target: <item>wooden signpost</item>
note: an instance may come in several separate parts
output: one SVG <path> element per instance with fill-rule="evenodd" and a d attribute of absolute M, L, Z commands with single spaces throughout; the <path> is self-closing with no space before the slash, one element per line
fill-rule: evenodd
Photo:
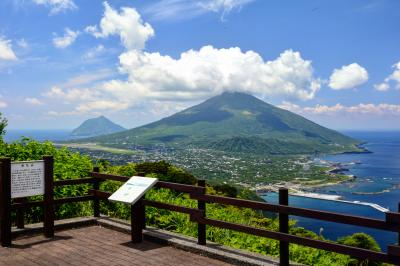
<path fill-rule="evenodd" d="M 142 230 L 145 226 L 145 213 L 144 206 L 142 201 L 144 194 L 156 184 L 158 180 L 157 178 L 151 178 L 139 176 L 133 176 L 108 198 L 110 201 L 122 203 L 131 205 L 131 238 L 133 243 L 141 243 L 143 238 L 142 234 Z"/>
<path fill-rule="evenodd" d="M 33 196 L 44 195 L 44 232 L 46 237 L 54 237 L 54 218 L 53 185 L 53 156 L 44 156 L 42 161 L 33 161 L 11 162 L 11 158 L 3 158 L 0 160 L 1 164 L 0 181 L 0 206 L 1 204 L 0 217 L 1 223 L 0 230 L 1 246 L 11 246 L 11 200 L 20 201 L 27 197 Z M 18 210 L 17 215 L 17 226 L 22 229 L 24 222 L 24 214 L 23 210 Z"/>

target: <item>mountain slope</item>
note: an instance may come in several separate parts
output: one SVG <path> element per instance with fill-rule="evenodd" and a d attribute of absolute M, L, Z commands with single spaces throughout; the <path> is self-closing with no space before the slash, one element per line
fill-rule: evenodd
<path fill-rule="evenodd" d="M 104 116 L 100 116 L 100 117 L 89 119 L 85 121 L 77 128 L 72 131 L 71 136 L 72 137 L 80 138 L 96 136 L 108 134 L 124 131 L 126 129 L 114 123 L 105 117 Z"/>
<path fill-rule="evenodd" d="M 235 93 L 224 93 L 209 99 L 202 103 L 160 120 L 141 127 L 110 135 L 94 138 L 90 140 L 105 145 L 121 147 L 133 147 L 138 146 L 151 147 L 164 146 L 176 148 L 188 147 L 205 148 L 236 152 L 247 152 L 277 154 L 287 154 L 325 152 L 357 151 L 358 141 L 332 130 L 328 129 L 295 114 L 266 103 L 248 94 L 233 92 Z"/>

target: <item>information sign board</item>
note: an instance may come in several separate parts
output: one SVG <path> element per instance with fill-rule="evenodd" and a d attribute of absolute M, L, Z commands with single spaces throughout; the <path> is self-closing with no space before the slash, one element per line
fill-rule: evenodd
<path fill-rule="evenodd" d="M 132 205 L 144 195 L 158 180 L 157 178 L 152 178 L 136 176 L 133 176 L 108 198 L 110 201 L 123 203 Z"/>
<path fill-rule="evenodd" d="M 11 198 L 17 198 L 33 196 L 40 195 L 44 195 L 44 161 L 27 161 L 23 162 L 11 162 Z"/>

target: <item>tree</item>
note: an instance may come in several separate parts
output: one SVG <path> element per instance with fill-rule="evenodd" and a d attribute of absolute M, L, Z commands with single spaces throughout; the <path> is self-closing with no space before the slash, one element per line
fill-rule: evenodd
<path fill-rule="evenodd" d="M 7 119 L 3 117 L 2 113 L 0 111 L 0 140 L 3 141 L 3 138 L 6 132 L 5 128 L 7 127 L 8 123 Z"/>
<path fill-rule="evenodd" d="M 338 243 L 342 244 L 370 250 L 377 251 L 381 251 L 380 247 L 379 246 L 375 240 L 370 236 L 364 233 L 356 233 L 350 236 L 346 236 L 338 239 Z M 368 260 L 362 260 L 354 258 L 353 258 L 349 264 L 350 265 L 367 265 L 369 266 L 382 265 L 382 263 L 372 261 Z"/>

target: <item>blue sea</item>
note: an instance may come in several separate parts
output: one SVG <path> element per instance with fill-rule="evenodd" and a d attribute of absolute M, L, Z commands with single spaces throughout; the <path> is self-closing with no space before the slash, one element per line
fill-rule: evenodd
<path fill-rule="evenodd" d="M 344 154 L 324 156 L 318 159 L 334 162 L 349 163 L 354 162 L 350 165 L 348 174 L 354 174 L 357 178 L 353 181 L 314 190 L 315 192 L 324 194 L 339 195 L 345 200 L 375 203 L 387 208 L 391 211 L 397 212 L 399 207 L 400 197 L 400 132 L 342 132 L 359 140 L 365 141 L 364 147 L 373 153 L 353 154 Z M 398 242 L 396 233 L 328 222 L 293 216 L 292 218 L 298 220 L 298 225 L 314 231 L 318 234 L 322 229 L 322 235 L 327 238 L 334 240 L 340 237 L 352 234 L 356 232 L 364 232 L 373 236 L 377 241 L 383 250 L 387 250 L 387 245 Z M 289 200 L 289 204 L 294 206 L 343 213 L 380 219 L 384 219 L 385 214 L 371 207 L 339 202 L 292 196 Z M 262 197 L 269 202 L 278 202 L 277 193 L 270 193 Z"/>
<path fill-rule="evenodd" d="M 20 129 L 7 129 L 6 132 L 4 139 L 7 142 L 12 142 L 18 140 L 19 140 L 23 137 L 28 137 L 34 139 L 38 141 L 43 141 L 47 140 L 52 141 L 60 141 L 69 139 L 70 137 L 71 130 L 42 130 Z"/>

